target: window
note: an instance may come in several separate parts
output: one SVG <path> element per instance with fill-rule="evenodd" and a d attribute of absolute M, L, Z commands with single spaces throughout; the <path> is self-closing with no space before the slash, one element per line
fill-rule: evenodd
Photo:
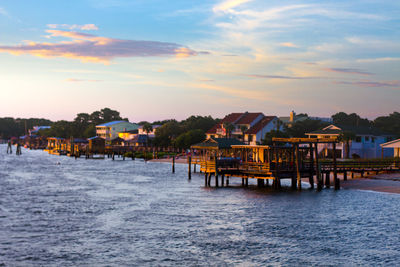
<path fill-rule="evenodd" d="M 365 136 L 365 142 L 369 142 L 370 138 L 369 136 Z"/>
<path fill-rule="evenodd" d="M 361 137 L 360 136 L 356 136 L 355 141 L 356 142 L 360 143 L 361 141 Z"/>
<path fill-rule="evenodd" d="M 253 135 L 248 135 L 248 141 L 251 142 L 253 141 Z"/>
<path fill-rule="evenodd" d="M 374 143 L 375 143 L 375 137 L 371 137 L 371 142 Z"/>

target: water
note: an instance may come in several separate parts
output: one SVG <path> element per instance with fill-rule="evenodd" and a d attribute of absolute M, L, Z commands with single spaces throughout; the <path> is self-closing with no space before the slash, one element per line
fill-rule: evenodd
<path fill-rule="evenodd" d="M 323 265 L 328 266 L 398 266 L 400 259 L 400 195 L 352 190 L 334 190 L 291 192 L 274 192 L 252 186 L 245 189 L 240 187 L 240 179 L 231 180 L 231 188 L 203 188 L 204 180 L 203 176 L 193 174 L 191 182 L 187 181 L 187 165 L 176 165 L 176 174 L 171 174 L 171 165 L 163 163 L 146 163 L 139 161 L 84 160 L 50 155 L 42 151 L 22 150 L 22 156 L 6 155 L 6 145 L 0 145 L 0 266 L 177 266 L 266 266 L 270 265 L 297 266 Z"/>

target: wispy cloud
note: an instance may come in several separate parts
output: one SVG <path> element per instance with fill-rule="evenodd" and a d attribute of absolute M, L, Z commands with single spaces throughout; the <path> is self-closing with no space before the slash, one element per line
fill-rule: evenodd
<path fill-rule="evenodd" d="M 350 68 L 324 68 L 323 70 L 328 72 L 332 72 L 348 74 L 368 75 L 373 75 L 373 73 L 367 72 L 362 70 Z"/>
<path fill-rule="evenodd" d="M 384 82 L 378 81 L 372 81 L 364 80 L 362 81 L 356 81 L 352 82 L 348 81 L 335 81 L 334 84 L 353 85 L 361 87 L 398 87 L 400 86 L 400 82 L 399 80 L 391 81 L 382 81 Z"/>
<path fill-rule="evenodd" d="M 101 82 L 104 80 L 96 80 L 84 79 L 80 79 L 71 78 L 64 80 L 67 82 Z"/>
<path fill-rule="evenodd" d="M 312 79 L 317 79 L 321 77 L 309 77 L 293 76 L 275 75 L 269 75 L 251 74 L 243 74 L 242 76 L 250 77 L 254 78 L 271 79 L 280 79 L 295 80 Z"/>
<path fill-rule="evenodd" d="M 98 27 L 94 24 L 76 25 L 78 24 L 69 25 L 71 24 L 47 24 L 47 27 L 53 29 L 60 29 L 77 30 L 98 30 Z"/>
<path fill-rule="evenodd" d="M 175 43 L 171 43 L 154 41 L 148 41 L 126 40 L 97 36 L 89 34 L 70 31 L 54 30 L 47 30 L 51 38 L 56 37 L 63 37 L 71 39 L 73 41 L 63 41 L 56 43 L 42 43 L 30 42 L 23 44 L 12 46 L 0 46 L 0 52 L 7 52 L 15 55 L 28 54 L 40 57 L 59 57 L 80 59 L 83 62 L 99 62 L 108 64 L 110 60 L 117 58 L 138 57 L 162 57 L 166 56 L 187 57 L 208 53 L 206 52 L 197 52 L 191 49 Z"/>
<path fill-rule="evenodd" d="M 400 61 L 400 57 L 384 57 L 382 58 L 376 58 L 362 59 L 358 59 L 357 62 L 364 63 L 381 62 L 399 61 Z"/>
<path fill-rule="evenodd" d="M 213 9 L 214 12 L 225 12 L 230 10 L 238 6 L 251 1 L 253 0 L 226 0 L 214 6 Z"/>
<path fill-rule="evenodd" d="M 278 44 L 282 47 L 297 48 L 299 47 L 293 43 L 289 42 L 285 42 L 283 43 Z"/>
<path fill-rule="evenodd" d="M 8 16 L 8 13 L 6 12 L 4 8 L 0 7 L 0 15 Z"/>

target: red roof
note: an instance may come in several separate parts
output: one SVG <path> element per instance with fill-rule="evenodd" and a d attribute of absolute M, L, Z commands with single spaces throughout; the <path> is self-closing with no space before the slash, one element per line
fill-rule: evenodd
<path fill-rule="evenodd" d="M 263 113 L 251 113 L 245 112 L 242 117 L 236 122 L 234 123 L 237 124 L 251 124 L 257 117 L 261 115 L 263 116 Z"/>
<path fill-rule="evenodd" d="M 217 130 L 218 129 L 222 128 L 221 125 L 226 122 L 233 123 L 241 117 L 244 113 L 231 113 L 223 118 L 218 124 L 214 125 L 211 129 L 207 131 L 207 134 L 215 134 Z"/>
<path fill-rule="evenodd" d="M 256 134 L 260 131 L 273 120 L 277 116 L 266 116 L 262 119 L 252 127 L 246 131 L 246 134 Z"/>

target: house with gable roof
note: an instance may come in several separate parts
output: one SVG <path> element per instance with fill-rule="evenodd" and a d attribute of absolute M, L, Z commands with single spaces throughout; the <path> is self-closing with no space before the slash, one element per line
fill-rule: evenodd
<path fill-rule="evenodd" d="M 352 132 L 355 136 L 354 140 L 349 140 L 349 153 L 350 157 L 353 155 L 357 155 L 362 158 L 378 158 L 382 156 L 387 157 L 393 156 L 393 151 L 385 151 L 383 155 L 382 154 L 382 150 L 380 145 L 391 140 L 393 136 L 389 134 L 386 134 L 375 128 L 363 126 L 335 125 L 332 124 L 322 129 L 305 134 L 310 138 L 330 138 L 339 137 L 346 132 Z M 342 158 L 346 158 L 346 142 L 343 141 L 338 144 L 336 148 L 336 153 Z M 330 155 L 332 148 L 327 144 L 322 144 L 318 144 L 318 152 L 325 156 Z"/>
<path fill-rule="evenodd" d="M 106 140 L 106 141 L 110 141 L 118 137 L 118 133 L 120 132 L 124 132 L 133 130 L 137 130 L 139 127 L 137 124 L 128 122 L 129 121 L 113 121 L 107 123 L 101 124 L 96 126 L 96 135 Z"/>
<path fill-rule="evenodd" d="M 233 113 L 229 114 L 222 119 L 219 123 L 213 126 L 210 130 L 206 132 L 206 138 L 225 138 L 228 136 L 227 129 L 225 129 L 225 124 L 229 123 L 233 125 L 233 130 L 229 134 L 229 138 L 235 138 L 247 144 L 256 144 L 261 143 L 266 133 L 270 131 L 275 128 L 276 122 L 279 119 L 275 116 L 266 116 L 260 112 L 255 113 L 246 112 L 242 113 Z"/>

